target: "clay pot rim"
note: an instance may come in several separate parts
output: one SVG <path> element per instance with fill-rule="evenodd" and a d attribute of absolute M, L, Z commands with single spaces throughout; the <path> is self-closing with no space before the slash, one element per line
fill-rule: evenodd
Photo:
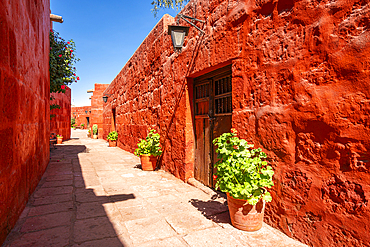
<path fill-rule="evenodd" d="M 226 192 L 227 196 L 228 197 L 232 198 L 234 200 L 242 202 L 246 202 L 244 203 L 250 205 L 252 204 L 249 204 L 247 200 L 245 199 L 238 199 L 233 197 L 228 193 L 230 192 Z M 258 202 L 261 201 L 265 202 L 265 200 L 263 200 L 262 196 Z M 254 206 L 253 204 L 252 206 Z"/>
<path fill-rule="evenodd" d="M 159 156 L 155 156 L 151 154 L 142 154 L 139 156 L 148 156 L 157 157 Z"/>

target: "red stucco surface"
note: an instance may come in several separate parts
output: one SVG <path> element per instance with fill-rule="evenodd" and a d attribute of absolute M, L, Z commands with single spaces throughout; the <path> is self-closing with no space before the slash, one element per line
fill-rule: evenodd
<path fill-rule="evenodd" d="M 91 115 L 91 120 L 90 125 L 91 133 L 93 133 L 92 130 L 93 125 L 96 124 L 98 125 L 98 139 L 102 139 L 106 137 L 106 135 L 104 135 L 103 126 L 103 107 L 104 103 L 102 98 L 104 92 L 109 85 L 110 84 L 95 84 L 94 87 L 94 91 L 92 96 L 91 97 L 91 112 L 90 117 Z"/>
<path fill-rule="evenodd" d="M 33 1 L 23 0 L 15 1 L 0 1 L 0 141 L 0 151 L 1 155 L 0 162 L 0 245 L 14 225 L 25 206 L 30 195 L 38 183 L 49 161 L 49 112 L 49 86 L 49 28 L 50 22 L 49 11 L 50 5 L 49 0 L 37 0 Z"/>
<path fill-rule="evenodd" d="M 75 126 L 81 126 L 81 124 L 84 124 L 84 129 L 86 129 L 90 127 L 89 123 L 87 119 L 89 118 L 89 122 L 91 118 L 90 114 L 91 110 L 91 106 L 84 106 L 82 107 L 72 107 L 71 110 L 71 118 L 75 118 Z M 87 114 L 86 112 L 87 110 Z"/>
<path fill-rule="evenodd" d="M 206 21 L 205 25 L 197 24 L 205 30 L 205 35 L 200 37 L 198 31 L 191 27 L 181 54 L 174 53 L 170 38 L 167 34 L 167 25 L 174 23 L 170 16 L 164 16 L 133 55 L 105 92 L 113 94 L 104 108 L 104 131 L 106 135 L 112 128 L 112 108 L 116 111 L 116 126 L 119 136 L 118 146 L 133 153 L 138 140 L 145 137 L 149 127 L 157 129 L 164 137 L 183 83 L 187 77 L 186 87 L 171 125 L 161 166 L 185 181 L 192 173 L 194 158 L 194 138 L 192 116 L 192 79 L 227 64 L 232 64 L 233 109 L 232 124 L 243 137 L 261 147 L 268 153 L 275 171 L 275 186 L 272 191 L 273 202 L 268 205 L 265 220 L 294 238 L 314 246 L 370 246 L 369 230 L 370 222 L 369 202 L 370 196 L 370 27 L 370 4 L 367 0 L 327 1 L 260 0 L 256 1 L 190 1 L 183 13 Z"/>
<path fill-rule="evenodd" d="M 66 92 L 64 93 L 54 93 L 50 94 L 55 98 L 51 102 L 51 104 L 56 104 L 60 106 L 60 109 L 54 109 L 49 113 L 55 115 L 55 117 L 52 117 L 50 121 L 50 132 L 58 135 L 62 135 L 63 136 L 63 140 L 69 140 L 71 135 L 71 89 L 68 87 L 66 87 Z"/>

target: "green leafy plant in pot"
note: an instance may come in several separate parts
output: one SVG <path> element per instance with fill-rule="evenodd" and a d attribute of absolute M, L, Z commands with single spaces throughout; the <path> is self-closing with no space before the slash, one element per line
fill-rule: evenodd
<path fill-rule="evenodd" d="M 153 129 L 151 131 L 149 128 L 149 132 L 146 138 L 139 141 L 138 145 L 137 143 L 138 148 L 134 151 L 135 155 L 139 156 L 141 160 L 142 169 L 148 171 L 154 170 L 156 168 L 157 156 L 161 156 L 162 152 L 160 145 L 160 134 L 158 133 Z"/>
<path fill-rule="evenodd" d="M 109 133 L 107 137 L 107 139 L 109 142 L 109 147 L 116 147 L 117 145 L 118 133 L 115 131 L 113 131 Z"/>
<path fill-rule="evenodd" d="M 57 144 L 62 144 L 63 138 L 63 136 L 62 135 L 58 135 L 56 136 L 57 140 Z"/>
<path fill-rule="evenodd" d="M 273 183 L 272 179 L 274 172 L 266 160 L 267 156 L 260 148 L 254 149 L 254 144 L 249 144 L 246 140 L 238 138 L 236 130 L 232 129 L 231 133 L 224 133 L 219 137 L 214 139 L 213 142 L 217 147 L 216 151 L 218 160 L 215 165 L 217 171 L 213 178 L 216 180 L 216 189 L 218 188 L 222 191 L 227 193 L 227 197 L 230 216 L 233 225 L 240 230 L 253 231 L 259 230 L 262 226 L 265 204 L 265 202 L 269 202 L 273 199 L 267 189 L 272 187 Z"/>
<path fill-rule="evenodd" d="M 92 129 L 93 131 L 93 139 L 98 139 L 98 125 L 96 124 L 94 124 Z"/>

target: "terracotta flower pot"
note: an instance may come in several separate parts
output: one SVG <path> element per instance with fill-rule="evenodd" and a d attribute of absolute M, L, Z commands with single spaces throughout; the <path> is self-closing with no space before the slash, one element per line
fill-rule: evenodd
<path fill-rule="evenodd" d="M 151 171 L 155 170 L 156 166 L 157 157 L 151 155 L 145 154 L 144 154 L 140 156 L 142 168 L 142 170 L 147 171 Z"/>
<path fill-rule="evenodd" d="M 109 140 L 109 147 L 116 147 L 117 145 L 117 141 L 115 141 Z"/>
<path fill-rule="evenodd" d="M 57 144 L 62 144 L 63 138 L 64 137 L 57 137 Z"/>
<path fill-rule="evenodd" d="M 227 199 L 230 217 L 233 226 L 241 230 L 248 231 L 256 231 L 261 229 L 263 222 L 265 203 L 262 199 L 255 205 L 251 205 L 245 200 L 236 199 L 232 197 L 227 192 Z"/>
<path fill-rule="evenodd" d="M 98 135 L 93 135 L 93 139 L 98 139 Z"/>

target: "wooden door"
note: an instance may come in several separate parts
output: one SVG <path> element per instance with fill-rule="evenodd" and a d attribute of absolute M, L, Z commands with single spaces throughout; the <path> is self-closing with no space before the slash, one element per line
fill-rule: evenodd
<path fill-rule="evenodd" d="M 214 187 L 213 175 L 214 171 L 213 167 L 217 157 L 212 140 L 224 133 L 230 131 L 232 119 L 231 74 L 231 65 L 213 72 L 197 78 L 194 81 L 194 91 L 195 135 L 195 167 L 194 175 L 197 180 L 208 186 Z"/>

